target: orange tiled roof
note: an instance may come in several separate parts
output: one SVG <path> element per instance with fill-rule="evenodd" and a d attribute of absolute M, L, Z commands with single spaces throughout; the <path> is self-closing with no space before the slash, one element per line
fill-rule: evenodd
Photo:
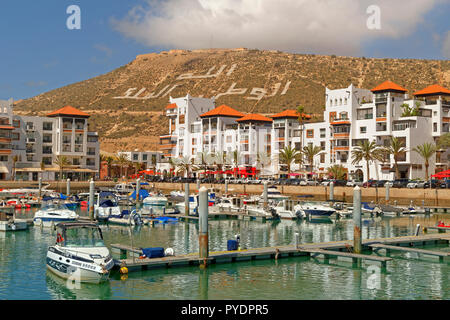
<path fill-rule="evenodd" d="M 49 117 L 61 115 L 72 116 L 86 117 L 90 117 L 90 115 L 71 106 L 66 106 L 64 107 L 48 114 L 46 115 Z"/>
<path fill-rule="evenodd" d="M 243 117 L 235 121 L 241 122 L 243 121 L 268 122 L 273 122 L 273 120 L 259 114 L 248 114 Z"/>
<path fill-rule="evenodd" d="M 177 108 L 177 106 L 174 102 L 173 104 L 169 104 L 166 108 L 166 110 L 169 109 L 173 109 Z"/>
<path fill-rule="evenodd" d="M 275 118 L 297 118 L 299 117 L 299 113 L 295 110 L 286 110 L 284 111 L 279 113 L 272 116 L 270 117 Z M 302 114 L 303 119 L 311 119 L 311 116 L 306 114 Z"/>
<path fill-rule="evenodd" d="M 200 117 L 222 116 L 232 117 L 241 118 L 245 116 L 244 114 L 230 107 L 225 105 L 222 105 L 201 115 Z"/>
<path fill-rule="evenodd" d="M 391 90 L 395 91 L 399 91 L 406 92 L 408 91 L 404 88 L 390 81 L 386 81 L 371 90 L 372 92 L 387 91 Z"/>
<path fill-rule="evenodd" d="M 432 85 L 428 87 L 414 93 L 415 96 L 425 95 L 438 94 L 446 94 L 450 95 L 450 90 L 447 89 L 439 85 Z"/>

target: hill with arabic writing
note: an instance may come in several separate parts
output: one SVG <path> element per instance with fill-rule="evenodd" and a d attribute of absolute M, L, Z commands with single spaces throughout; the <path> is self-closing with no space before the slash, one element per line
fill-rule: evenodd
<path fill-rule="evenodd" d="M 372 88 L 386 80 L 394 81 L 412 92 L 437 83 L 450 88 L 450 62 L 437 60 L 383 59 L 325 56 L 242 49 L 179 50 L 141 55 L 128 64 L 103 75 L 41 94 L 35 97 L 17 102 L 14 109 L 21 114 L 41 115 L 66 105 L 71 105 L 91 114 L 91 128 L 100 133 L 102 150 L 113 152 L 123 149 L 157 150 L 158 136 L 167 132 L 167 120 L 163 112 L 169 101 L 169 96 L 180 97 L 188 93 L 193 96 L 216 97 L 216 105 L 226 104 L 242 112 L 273 113 L 303 104 L 308 112 L 316 115 L 316 119 L 320 120 L 324 106 L 325 87 L 332 89 L 347 87 L 351 83 L 361 88 Z"/>

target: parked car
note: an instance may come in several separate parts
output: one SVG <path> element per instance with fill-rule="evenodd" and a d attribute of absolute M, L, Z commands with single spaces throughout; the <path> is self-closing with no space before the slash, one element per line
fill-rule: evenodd
<path fill-rule="evenodd" d="M 424 184 L 423 188 L 425 189 L 430 188 L 430 184 L 431 184 L 431 188 L 436 188 L 441 185 L 440 184 L 438 180 L 433 180 L 429 181 L 426 181 Z"/>
<path fill-rule="evenodd" d="M 299 185 L 302 186 L 307 186 L 308 184 L 307 185 L 307 180 L 303 179 L 301 179 Z"/>
<path fill-rule="evenodd" d="M 440 185 L 440 188 L 450 188 L 450 180 L 448 179 L 444 180 L 443 180 Z"/>
<path fill-rule="evenodd" d="M 413 180 L 408 183 L 406 187 L 411 189 L 420 188 L 418 187 L 423 187 L 424 181 L 417 180 Z"/>
<path fill-rule="evenodd" d="M 317 186 L 319 183 L 315 180 L 306 180 L 307 187 L 308 186 Z"/>
<path fill-rule="evenodd" d="M 404 178 L 400 178 L 402 179 L 398 179 L 394 180 L 393 185 L 392 187 L 397 188 L 406 188 L 406 187 L 410 181 L 408 180 L 410 179 Z"/>
<path fill-rule="evenodd" d="M 385 184 L 389 181 L 385 180 L 380 180 L 376 181 L 373 185 L 373 187 L 385 187 Z"/>
<path fill-rule="evenodd" d="M 330 184 L 331 180 L 323 180 L 320 184 L 323 186 L 328 186 Z"/>
<path fill-rule="evenodd" d="M 370 187 L 374 186 L 374 185 L 377 181 L 378 180 L 369 179 L 369 180 L 363 183 L 362 186 L 365 187 Z"/>

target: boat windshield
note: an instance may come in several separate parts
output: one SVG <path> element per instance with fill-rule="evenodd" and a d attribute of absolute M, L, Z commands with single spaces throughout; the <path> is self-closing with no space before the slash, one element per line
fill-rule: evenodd
<path fill-rule="evenodd" d="M 105 245 L 101 233 L 98 228 L 90 227 L 80 227 L 76 228 L 70 228 L 65 231 L 65 237 L 66 235 L 65 244 L 66 247 L 104 247 Z"/>
<path fill-rule="evenodd" d="M 47 211 L 52 210 L 52 211 L 57 210 L 69 210 L 67 206 L 65 204 L 61 203 L 55 203 L 49 202 L 47 203 L 43 203 L 41 207 L 41 210 Z"/>

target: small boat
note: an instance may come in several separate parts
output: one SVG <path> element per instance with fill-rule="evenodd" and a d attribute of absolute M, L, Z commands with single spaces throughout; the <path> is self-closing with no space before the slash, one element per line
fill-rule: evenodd
<path fill-rule="evenodd" d="M 30 209 L 31 207 L 31 205 L 30 204 L 26 204 L 23 200 L 17 199 L 10 199 L 6 201 L 6 205 L 8 206 L 12 206 L 16 209 Z"/>
<path fill-rule="evenodd" d="M 185 196 L 185 192 L 183 191 L 171 191 L 169 195 L 172 200 L 181 201 L 183 200 Z"/>
<path fill-rule="evenodd" d="M 56 244 L 48 248 L 46 263 L 48 269 L 57 275 L 63 278 L 81 282 L 98 283 L 108 279 L 110 271 L 115 264 L 106 245 L 104 244 L 101 230 L 96 223 L 82 222 L 63 222 L 56 226 L 57 231 Z"/>
<path fill-rule="evenodd" d="M 264 217 L 268 220 L 280 219 L 280 217 L 277 213 L 275 209 L 271 207 L 266 207 L 259 205 L 252 206 L 254 205 L 250 206 L 247 206 L 246 208 L 249 215 L 259 216 Z"/>
<path fill-rule="evenodd" d="M 117 196 L 113 193 L 108 191 L 101 191 L 98 195 L 96 204 L 94 204 L 94 215 L 98 221 L 102 221 L 107 220 L 112 217 L 117 217 L 121 216 L 121 210 L 118 204 Z"/>
<path fill-rule="evenodd" d="M 198 195 L 191 195 L 189 198 L 189 214 L 198 214 L 197 210 L 198 204 Z M 185 201 L 175 204 L 175 208 L 182 214 L 186 213 L 185 212 Z M 208 206 L 211 207 L 215 205 L 215 194 L 213 199 L 212 194 L 208 194 Z"/>
<path fill-rule="evenodd" d="M 123 210 L 119 216 L 112 216 L 107 219 L 108 224 L 114 224 L 131 226 L 135 226 L 142 225 L 145 223 L 143 220 L 141 215 L 135 210 L 131 211 L 131 213 L 127 210 Z"/>
<path fill-rule="evenodd" d="M 303 211 L 304 215 L 308 217 L 324 218 L 328 218 L 337 211 L 329 206 L 327 206 L 315 203 L 301 203 L 299 204 L 294 206 L 294 210 L 297 212 L 298 211 Z"/>
<path fill-rule="evenodd" d="M 299 219 L 306 218 L 306 213 L 302 210 L 295 210 L 295 206 L 290 208 L 288 203 L 285 199 L 273 207 L 278 215 L 279 215 L 281 219 Z"/>
<path fill-rule="evenodd" d="M 157 194 L 151 194 L 143 200 L 143 204 L 155 206 L 166 206 L 168 202 L 168 199 L 163 194 L 159 193 Z"/>
<path fill-rule="evenodd" d="M 34 225 L 41 225 L 46 227 L 62 222 L 74 222 L 79 218 L 78 214 L 74 211 L 70 210 L 62 203 L 56 204 L 51 201 L 47 203 L 43 202 L 40 210 L 36 211 L 33 221 Z"/>
<path fill-rule="evenodd" d="M 281 194 L 281 192 L 274 186 L 270 186 L 267 191 L 268 193 L 268 200 L 280 201 L 283 200 L 289 199 L 289 197 Z M 260 200 L 263 200 L 264 195 L 264 191 L 260 196 Z"/>
<path fill-rule="evenodd" d="M 450 228 L 450 225 L 446 225 L 443 221 L 439 221 L 437 225 L 437 227 L 446 228 Z"/>
<path fill-rule="evenodd" d="M 15 231 L 26 230 L 28 226 L 26 220 L 16 219 L 12 216 L 8 217 L 5 213 L 0 213 L 0 231 Z"/>

